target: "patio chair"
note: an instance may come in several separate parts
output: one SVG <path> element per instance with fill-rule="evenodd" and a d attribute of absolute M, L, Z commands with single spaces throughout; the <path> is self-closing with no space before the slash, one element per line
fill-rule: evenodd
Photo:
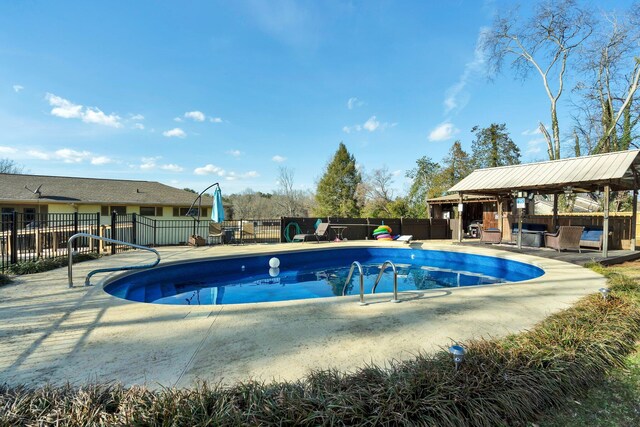
<path fill-rule="evenodd" d="M 486 243 L 498 244 L 501 243 L 502 235 L 501 229 L 494 228 L 490 228 L 485 230 L 481 229 L 480 232 L 480 241 Z"/>
<path fill-rule="evenodd" d="M 581 254 L 580 241 L 584 227 L 582 226 L 560 226 L 556 233 L 545 233 L 544 240 L 545 238 L 545 246 L 550 248 L 557 249 L 559 253 L 562 249 L 577 249 Z"/>
<path fill-rule="evenodd" d="M 298 234 L 293 237 L 292 242 L 305 242 L 309 238 L 314 237 L 318 242 L 322 239 L 327 241 L 327 234 L 329 223 L 320 223 L 313 234 Z"/>
<path fill-rule="evenodd" d="M 244 243 L 245 240 L 251 240 L 256 241 L 256 235 L 255 226 L 253 221 L 249 221 L 245 222 L 243 221 L 241 224 L 241 239 Z"/>
<path fill-rule="evenodd" d="M 218 223 L 210 222 L 209 225 L 208 238 L 216 237 L 220 237 L 222 243 L 224 233 L 222 229 L 222 223 Z"/>

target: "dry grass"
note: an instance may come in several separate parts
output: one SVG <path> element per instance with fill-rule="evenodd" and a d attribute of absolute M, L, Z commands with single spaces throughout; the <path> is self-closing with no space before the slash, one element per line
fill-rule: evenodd
<path fill-rule="evenodd" d="M 153 391 L 140 387 L 126 388 L 111 384 L 95 384 L 82 387 L 46 387 L 33 390 L 25 388 L 0 388 L 0 425 L 177 425 L 200 426 L 253 425 L 410 425 L 463 426 L 525 425 L 550 409 L 563 405 L 567 396 L 579 396 L 614 368 L 620 368 L 640 336 L 640 290 L 634 281 L 620 274 L 609 276 L 612 293 L 606 301 L 599 295 L 588 296 L 573 307 L 548 318 L 527 332 L 497 340 L 476 340 L 464 343 L 467 353 L 465 362 L 456 370 L 448 353 L 444 350 L 433 355 L 420 355 L 413 360 L 392 363 L 385 367 L 370 365 L 349 374 L 332 370 L 315 372 L 298 382 L 246 382 L 227 387 L 202 383 L 190 389 L 167 389 Z"/>

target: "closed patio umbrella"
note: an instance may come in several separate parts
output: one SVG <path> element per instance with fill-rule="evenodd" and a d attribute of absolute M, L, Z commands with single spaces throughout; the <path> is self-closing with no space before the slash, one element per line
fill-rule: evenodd
<path fill-rule="evenodd" d="M 224 221 L 225 218 L 223 205 L 221 191 L 219 186 L 214 190 L 213 201 L 211 216 L 211 220 L 214 222 L 220 223 Z"/>

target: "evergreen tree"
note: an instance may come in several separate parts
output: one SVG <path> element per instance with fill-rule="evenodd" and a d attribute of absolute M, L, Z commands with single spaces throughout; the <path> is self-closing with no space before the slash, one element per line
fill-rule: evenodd
<path fill-rule="evenodd" d="M 427 198 L 441 196 L 444 190 L 440 187 L 436 186 L 437 177 L 441 172 L 441 166 L 429 157 L 424 156 L 416 161 L 416 167 L 406 172 L 406 177 L 412 179 L 412 181 L 407 198 L 407 216 L 415 218 L 427 218 L 426 202 Z"/>
<path fill-rule="evenodd" d="M 356 164 L 354 156 L 349 153 L 345 145 L 341 142 L 333 158 L 327 166 L 325 171 L 317 186 L 316 196 L 317 206 L 315 212 L 317 216 L 359 217 L 361 212 L 356 199 L 356 192 L 358 185 L 362 180 L 361 175 L 356 168 Z"/>
<path fill-rule="evenodd" d="M 460 141 L 455 141 L 448 154 L 443 160 L 443 167 L 441 172 L 437 177 L 435 185 L 441 187 L 445 191 L 460 181 L 472 172 L 473 168 L 473 162 L 466 151 L 462 150 Z"/>
<path fill-rule="evenodd" d="M 476 139 L 472 144 L 472 150 L 474 165 L 477 168 L 486 168 L 512 165 L 520 163 L 520 150 L 510 137 L 505 124 L 498 124 L 494 123 L 485 129 L 475 125 L 470 131 L 476 135 Z"/>

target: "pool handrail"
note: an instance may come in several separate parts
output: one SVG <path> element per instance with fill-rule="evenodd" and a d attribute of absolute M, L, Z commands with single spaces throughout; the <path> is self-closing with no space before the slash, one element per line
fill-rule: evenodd
<path fill-rule="evenodd" d="M 374 284 L 372 290 L 372 294 L 375 293 L 376 288 L 378 284 L 381 279 L 386 267 L 388 266 L 392 267 L 393 272 L 394 276 L 393 293 L 393 299 L 390 301 L 396 303 L 401 302 L 398 298 L 398 285 L 397 281 L 398 273 L 395 265 L 392 261 L 388 260 L 380 266 L 380 271 Z"/>
<path fill-rule="evenodd" d="M 73 260 L 73 255 L 72 244 L 75 239 L 80 237 L 84 237 L 122 245 L 126 245 L 135 248 L 149 251 L 156 254 L 156 259 L 154 263 L 146 265 L 140 265 L 117 267 L 103 268 L 94 270 L 88 273 L 85 280 L 85 286 L 90 286 L 90 279 L 94 274 L 98 273 L 116 271 L 124 271 L 128 270 L 152 268 L 159 264 L 161 258 L 157 250 L 147 247 L 122 241 L 82 232 L 72 235 L 67 242 L 68 256 L 68 276 L 69 288 L 73 288 L 72 268 Z"/>
<path fill-rule="evenodd" d="M 343 289 L 343 296 L 345 296 L 347 287 L 351 279 L 355 269 L 357 267 L 359 271 L 360 275 L 360 300 L 359 304 L 362 306 L 367 305 L 364 300 L 364 276 L 362 266 L 358 261 L 354 261 L 351 265 L 351 267 Z"/>

